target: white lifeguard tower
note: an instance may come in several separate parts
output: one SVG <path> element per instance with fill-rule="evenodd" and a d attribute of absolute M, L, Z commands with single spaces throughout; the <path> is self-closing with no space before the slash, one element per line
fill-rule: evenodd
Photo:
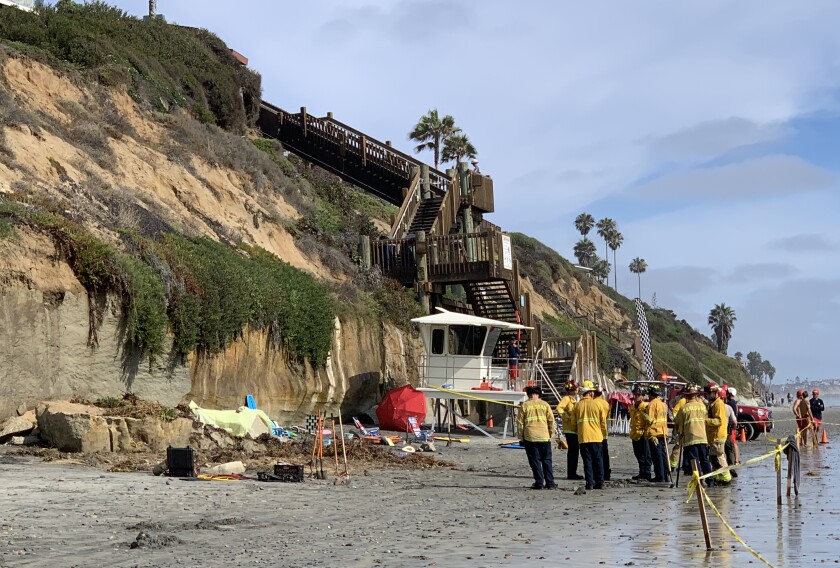
<path fill-rule="evenodd" d="M 527 380 L 523 377 L 510 377 L 509 362 L 505 359 L 503 364 L 494 365 L 494 352 L 501 333 L 506 330 L 528 330 L 533 328 L 517 324 L 438 309 L 440 313 L 413 319 L 418 325 L 425 348 L 423 360 L 420 365 L 420 390 L 429 399 L 468 400 L 477 398 L 496 402 L 521 403 L 527 398 L 523 391 Z M 520 367 L 522 376 L 529 372 Z"/>

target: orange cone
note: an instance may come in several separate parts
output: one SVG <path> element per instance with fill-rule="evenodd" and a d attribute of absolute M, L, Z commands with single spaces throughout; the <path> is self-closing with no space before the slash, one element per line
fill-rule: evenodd
<path fill-rule="evenodd" d="M 828 442 L 827 433 L 825 429 L 823 429 L 822 432 L 822 437 L 820 443 L 821 444 L 827 444 Z"/>
<path fill-rule="evenodd" d="M 746 430 L 747 429 L 744 428 L 740 429 L 740 436 L 739 441 L 742 442 L 746 442 Z"/>
<path fill-rule="evenodd" d="M 488 420 L 487 426 L 490 428 L 493 428 L 494 426 L 493 416 L 491 415 Z"/>

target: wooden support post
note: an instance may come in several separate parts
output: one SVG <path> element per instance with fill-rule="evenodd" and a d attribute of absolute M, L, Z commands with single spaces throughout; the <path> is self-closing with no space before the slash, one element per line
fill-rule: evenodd
<path fill-rule="evenodd" d="M 421 195 L 421 199 L 424 200 L 431 198 L 431 190 L 429 170 L 429 166 L 425 164 L 421 164 L 420 169 L 420 179 Z"/>
<path fill-rule="evenodd" d="M 367 145 L 366 136 L 362 135 L 361 137 L 360 144 L 361 154 L 362 166 L 367 167 Z"/>
<path fill-rule="evenodd" d="M 307 121 L 308 116 L 306 111 L 306 107 L 301 107 L 301 121 L 304 138 L 307 136 L 308 126 L 308 119 Z"/>
<path fill-rule="evenodd" d="M 366 235 L 360 235 L 359 238 L 358 251 L 363 269 L 367 270 L 371 268 L 371 250 L 370 237 Z"/>
<path fill-rule="evenodd" d="M 469 177 L 469 172 L 467 162 L 459 162 L 458 169 L 460 188 L 460 194 L 461 198 L 470 196 Z M 462 208 L 462 225 L 463 233 L 471 234 L 475 231 L 472 213 L 472 209 L 469 205 Z M 476 260 L 476 254 L 475 243 L 473 239 L 468 239 L 466 245 L 467 261 L 472 262 Z"/>
<path fill-rule="evenodd" d="M 329 119 L 333 119 L 333 113 L 330 111 L 328 111 L 327 114 L 327 118 Z"/>
<path fill-rule="evenodd" d="M 781 466 L 780 457 L 779 458 L 779 466 L 776 471 L 777 493 L 777 507 L 781 509 L 782 503 L 782 493 L 781 470 Z M 776 447 L 776 451 L 780 452 L 782 446 L 781 441 L 778 441 Z M 775 459 L 774 464 L 775 466 L 776 461 Z M 780 453 L 778 455 L 780 456 Z"/>
<path fill-rule="evenodd" d="M 425 231 L 417 231 L 416 238 L 416 278 L 418 299 L 424 314 L 430 314 L 430 308 L 429 295 L 426 289 L 426 284 L 428 281 L 428 269 L 427 264 L 428 260 L 426 236 Z"/>
<path fill-rule="evenodd" d="M 702 482 L 696 489 L 698 504 L 700 511 L 701 523 L 704 535 L 707 551 L 713 551 L 706 513 L 705 503 L 703 497 L 703 491 Z M 698 472 L 698 467 L 697 460 L 692 460 L 692 468 L 694 472 Z"/>

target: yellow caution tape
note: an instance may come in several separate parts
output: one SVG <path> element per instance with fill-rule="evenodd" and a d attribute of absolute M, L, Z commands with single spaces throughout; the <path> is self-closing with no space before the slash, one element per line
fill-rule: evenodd
<path fill-rule="evenodd" d="M 694 490 L 698 490 L 706 502 L 721 522 L 735 539 L 749 552 L 756 558 L 769 567 L 774 568 L 772 564 L 765 559 L 756 551 L 749 546 L 734 530 L 724 518 L 703 488 L 697 471 L 693 471 L 693 478 L 689 483 L 689 500 L 690 500 Z"/>
<path fill-rule="evenodd" d="M 786 444 L 780 448 L 776 448 L 772 451 L 760 456 L 751 459 L 745 462 L 740 463 L 721 468 L 699 477 L 699 479 L 703 480 L 716 475 L 742 468 L 775 456 L 777 459 L 777 470 L 780 466 L 780 456 L 783 451 L 789 444 Z"/>
<path fill-rule="evenodd" d="M 463 392 L 459 391 L 455 391 L 440 387 L 430 386 L 425 388 L 429 388 L 443 392 L 455 394 L 461 397 L 466 398 L 498 404 L 513 407 L 518 406 L 512 403 L 502 401 L 494 400 L 482 397 L 467 394 Z"/>

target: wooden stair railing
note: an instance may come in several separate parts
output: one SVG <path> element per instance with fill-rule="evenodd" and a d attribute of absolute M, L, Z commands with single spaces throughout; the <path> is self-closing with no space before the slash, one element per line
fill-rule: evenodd
<path fill-rule="evenodd" d="M 389 238 L 394 239 L 399 239 L 404 237 L 408 230 L 419 207 L 420 201 L 420 171 L 416 169 L 408 188 L 405 198 L 401 207 L 389 232 Z"/>

